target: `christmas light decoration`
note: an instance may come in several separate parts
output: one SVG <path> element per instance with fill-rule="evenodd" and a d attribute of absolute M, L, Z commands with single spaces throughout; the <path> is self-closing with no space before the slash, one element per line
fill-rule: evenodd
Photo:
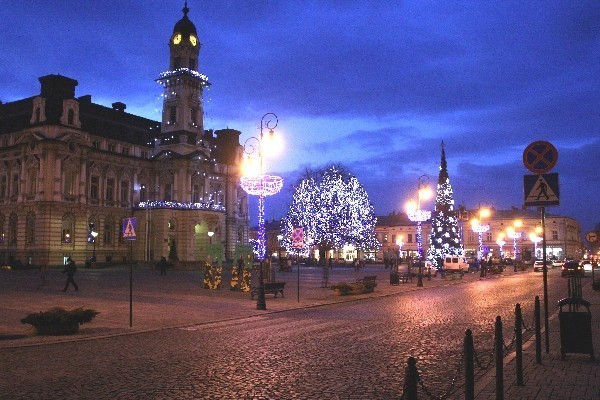
<path fill-rule="evenodd" d="M 443 141 L 442 144 L 441 161 L 437 187 L 435 206 L 432 219 L 432 227 L 430 235 L 430 244 L 427 257 L 436 268 L 443 268 L 443 258 L 448 255 L 464 256 L 464 250 L 458 230 L 458 221 L 457 214 L 454 208 L 453 192 L 448 173 Z"/>
<path fill-rule="evenodd" d="M 381 245 L 376 239 L 374 210 L 367 193 L 355 177 L 348 173 L 342 173 L 338 167 L 332 166 L 324 172 L 304 179 L 295 186 L 291 206 L 286 216 L 282 220 L 282 237 L 281 244 L 289 252 L 296 251 L 293 246 L 292 235 L 294 228 L 303 227 L 305 239 L 304 254 L 307 255 L 310 248 L 317 245 L 321 254 L 332 249 L 341 249 L 345 246 L 354 246 L 357 250 L 367 252 L 376 252 Z"/>

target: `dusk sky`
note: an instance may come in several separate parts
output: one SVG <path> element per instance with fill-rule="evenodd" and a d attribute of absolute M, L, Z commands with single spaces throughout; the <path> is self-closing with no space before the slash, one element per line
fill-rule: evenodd
<path fill-rule="evenodd" d="M 188 1 L 189 17 L 196 27 L 201 44 L 199 69 L 213 84 L 205 94 L 205 129 L 233 128 L 242 131 L 242 141 L 259 133 L 260 118 L 269 111 L 279 116 L 278 132 L 286 145 L 280 157 L 264 161 L 268 173 L 284 176 L 286 184 L 282 192 L 266 200 L 266 219 L 282 218 L 291 202 L 291 186 L 306 167 L 315 168 L 337 162 L 346 165 L 368 191 L 377 216 L 400 210 L 416 192 L 418 177 L 425 173 L 434 187 L 438 177 L 442 139 L 444 143 L 455 203 L 474 209 L 482 202 L 503 210 L 523 205 L 523 175 L 531 173 L 523 166 L 522 155 L 528 144 L 538 140 L 550 141 L 558 150 L 558 162 L 552 171 L 559 173 L 561 206 L 548 208 L 546 212 L 577 218 L 584 234 L 600 222 L 600 1 L 291 1 Z M 125 102 L 127 112 L 160 121 L 162 87 L 154 81 L 169 65 L 169 41 L 174 25 L 182 16 L 183 0 L 101 0 L 95 1 L 37 0 L 23 2 L 5 1 L 0 9 L 3 25 L 0 47 L 0 100 L 8 102 L 40 94 L 39 76 L 57 73 L 79 81 L 75 96 L 92 95 L 92 101 L 109 107 L 115 101 Z M 433 200 L 423 206 L 432 210 Z M 256 218 L 256 207 L 249 212 Z"/>

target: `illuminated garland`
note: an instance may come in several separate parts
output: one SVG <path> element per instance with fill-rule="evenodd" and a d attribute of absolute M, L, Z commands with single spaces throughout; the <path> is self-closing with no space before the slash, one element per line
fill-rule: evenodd
<path fill-rule="evenodd" d="M 283 179 L 278 176 L 264 175 L 261 177 L 241 177 L 241 186 L 248 194 L 252 195 L 263 196 L 267 196 L 275 194 L 279 192 L 283 186 Z"/>
<path fill-rule="evenodd" d="M 159 74 L 159 79 L 157 80 L 170 79 L 179 76 L 185 75 L 189 75 L 202 81 L 203 86 L 210 85 L 209 81 L 207 76 L 196 71 L 188 68 L 179 68 L 172 71 L 166 71 Z"/>
<path fill-rule="evenodd" d="M 165 208 L 187 210 L 200 210 L 221 211 L 225 213 L 226 209 L 221 203 L 217 204 L 212 201 L 208 202 L 196 203 L 184 203 L 169 201 L 142 201 L 144 202 L 139 202 L 136 208 L 141 209 L 152 208 L 150 209 Z"/>

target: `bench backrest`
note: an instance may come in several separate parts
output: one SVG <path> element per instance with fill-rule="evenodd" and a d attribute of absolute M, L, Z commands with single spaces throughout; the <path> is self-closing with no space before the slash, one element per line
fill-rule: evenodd
<path fill-rule="evenodd" d="M 284 288 L 286 282 L 277 282 L 273 283 L 264 283 L 264 286 L 265 290 L 269 290 L 282 289 Z"/>

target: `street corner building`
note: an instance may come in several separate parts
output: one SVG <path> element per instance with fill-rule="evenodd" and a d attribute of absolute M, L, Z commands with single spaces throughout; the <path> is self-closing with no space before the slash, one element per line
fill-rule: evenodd
<path fill-rule="evenodd" d="M 168 40 L 170 51 L 168 70 L 159 74 L 156 80 L 163 88 L 162 121 L 155 121 L 127 113 L 125 103 L 113 102 L 112 108 L 93 103 L 91 95 L 76 96 L 77 80 L 59 75 L 48 75 L 39 78 L 41 89 L 39 95 L 7 103 L 0 103 L 0 261 L 36 265 L 62 265 L 69 256 L 80 262 L 91 260 L 101 263 L 152 262 L 164 256 L 181 268 L 190 268 L 209 257 L 234 259 L 240 247 L 248 244 L 248 197 L 239 185 L 243 148 L 239 143 L 240 132 L 234 129 L 204 130 L 203 113 L 203 90 L 210 84 L 206 76 L 198 72 L 200 44 L 195 26 L 188 17 L 189 8 L 185 7 Z M 124 239 L 124 222 L 135 218 L 135 240 Z"/>

